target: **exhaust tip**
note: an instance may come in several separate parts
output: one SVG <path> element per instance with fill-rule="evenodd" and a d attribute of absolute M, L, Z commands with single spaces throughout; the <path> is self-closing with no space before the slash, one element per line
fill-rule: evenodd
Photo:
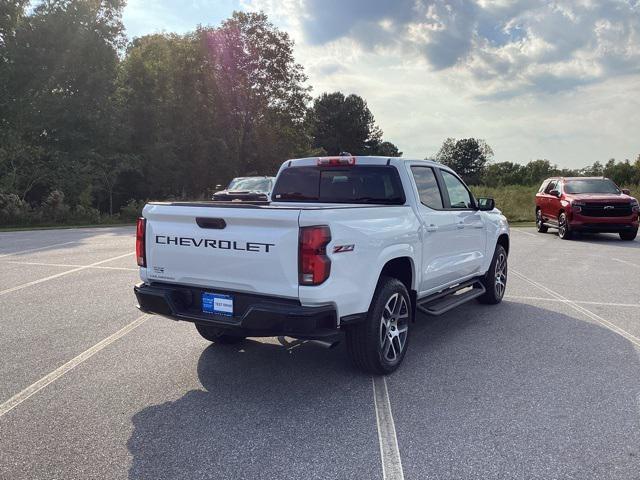
<path fill-rule="evenodd" d="M 311 340 L 308 342 L 322 347 L 324 347 L 322 348 L 332 349 L 336 347 L 340 344 L 340 340 L 331 341 L 315 340 Z"/>

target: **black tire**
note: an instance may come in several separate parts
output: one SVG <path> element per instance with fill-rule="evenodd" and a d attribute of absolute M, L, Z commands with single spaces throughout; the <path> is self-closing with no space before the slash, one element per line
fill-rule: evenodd
<path fill-rule="evenodd" d="M 620 232 L 619 235 L 622 241 L 634 241 L 637 235 L 638 231 L 638 229 L 626 232 Z"/>
<path fill-rule="evenodd" d="M 571 239 L 573 233 L 571 230 L 565 213 L 564 212 L 559 215 L 558 220 L 558 235 L 560 239 L 567 240 Z"/>
<path fill-rule="evenodd" d="M 548 229 L 548 228 L 543 222 L 541 211 L 540 209 L 536 209 L 536 227 L 538 232 L 541 233 L 547 233 Z"/>
<path fill-rule="evenodd" d="M 483 279 L 481 280 L 486 290 L 485 293 L 477 298 L 478 302 L 491 305 L 500 303 L 503 299 L 506 288 L 508 273 L 508 256 L 506 251 L 502 245 L 498 244 L 496 248 L 489 268 Z"/>
<path fill-rule="evenodd" d="M 204 338 L 209 341 L 221 344 L 229 344 L 227 345 L 237 344 L 245 340 L 245 336 L 225 334 L 223 330 L 216 327 L 208 326 L 207 325 L 195 324 L 195 326 L 199 334 Z"/>
<path fill-rule="evenodd" d="M 409 331 L 413 313 L 410 297 L 404 284 L 395 278 L 381 277 L 378 284 L 366 318 L 363 322 L 352 326 L 346 330 L 347 349 L 354 364 L 363 371 L 374 374 L 387 374 L 396 370 L 402 362 L 409 344 Z"/>

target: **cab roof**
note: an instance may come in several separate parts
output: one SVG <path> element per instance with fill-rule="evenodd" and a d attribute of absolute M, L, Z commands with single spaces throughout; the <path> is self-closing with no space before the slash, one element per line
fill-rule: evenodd
<path fill-rule="evenodd" d="M 374 156 L 363 156 L 341 155 L 337 155 L 335 156 L 309 157 L 297 158 L 288 160 L 283 163 L 283 167 L 298 166 L 317 166 L 319 161 L 323 161 L 352 159 L 355 161 L 355 165 L 383 165 L 396 164 L 410 162 L 418 162 L 430 165 L 447 168 L 446 166 L 432 160 L 400 157 Z"/>

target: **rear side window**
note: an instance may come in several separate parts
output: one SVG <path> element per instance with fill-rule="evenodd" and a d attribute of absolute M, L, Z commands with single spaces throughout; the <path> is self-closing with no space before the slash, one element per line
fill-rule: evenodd
<path fill-rule="evenodd" d="M 276 181 L 272 197 L 274 201 L 279 202 L 353 203 L 362 204 L 386 204 L 401 205 L 405 203 L 405 198 L 400 179 L 396 168 L 392 166 L 356 166 L 352 167 L 296 167 L 284 169 Z"/>
<path fill-rule="evenodd" d="M 443 209 L 443 203 L 441 193 L 433 169 L 429 167 L 415 166 L 411 168 L 421 202 L 425 205 L 434 209 Z"/>

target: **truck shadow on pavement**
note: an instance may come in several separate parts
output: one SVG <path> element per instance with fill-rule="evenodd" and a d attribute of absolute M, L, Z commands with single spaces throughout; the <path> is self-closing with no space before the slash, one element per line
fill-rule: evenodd
<path fill-rule="evenodd" d="M 439 318 L 420 318 L 413 328 L 410 349 L 402 368 L 387 379 L 400 449 L 406 478 L 636 478 L 640 467 L 640 365 L 638 353 L 629 341 L 605 328 L 561 312 L 519 303 L 507 302 L 495 307 L 468 305 Z M 291 347 L 249 340 L 239 348 L 212 344 L 202 352 L 196 370 L 204 390 L 191 390 L 177 400 L 145 408 L 133 417 L 134 431 L 127 444 L 132 460 L 129 479 L 225 478 L 382 478 L 371 379 L 349 365 L 343 346 L 331 351 L 309 344 Z"/>

